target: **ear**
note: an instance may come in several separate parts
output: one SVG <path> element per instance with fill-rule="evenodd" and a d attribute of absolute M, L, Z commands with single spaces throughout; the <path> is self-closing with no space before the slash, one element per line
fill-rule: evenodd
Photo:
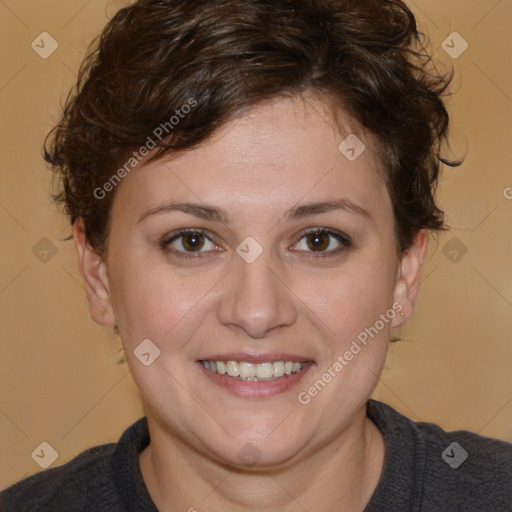
<path fill-rule="evenodd" d="M 82 218 L 78 218 L 72 226 L 72 233 L 77 251 L 79 268 L 84 285 L 89 306 L 90 317 L 98 324 L 106 326 L 114 326 L 116 323 L 111 302 L 110 289 L 107 274 L 106 263 L 89 244 L 86 237 L 85 224 Z"/>
<path fill-rule="evenodd" d="M 422 268 L 428 244 L 428 230 L 422 229 L 416 235 L 412 245 L 403 256 L 398 266 L 394 292 L 394 303 L 398 303 L 402 305 L 402 310 L 397 309 L 401 315 L 395 315 L 392 321 L 392 327 L 398 327 L 404 323 L 412 314 L 414 305 L 419 289 Z"/>

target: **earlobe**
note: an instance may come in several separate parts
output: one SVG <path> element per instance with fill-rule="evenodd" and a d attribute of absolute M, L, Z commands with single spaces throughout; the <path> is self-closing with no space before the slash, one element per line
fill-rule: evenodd
<path fill-rule="evenodd" d="M 404 323 L 412 314 L 414 305 L 419 289 L 421 278 L 421 271 L 425 256 L 428 244 L 428 230 L 422 229 L 416 234 L 413 244 L 403 256 L 398 266 L 397 275 L 394 292 L 394 302 L 399 302 L 402 306 L 401 312 L 403 315 L 397 315 L 393 320 L 392 327 L 398 327 Z"/>
<path fill-rule="evenodd" d="M 82 218 L 78 218 L 72 226 L 73 237 L 77 251 L 79 269 L 81 274 L 89 306 L 90 317 L 98 324 L 106 326 L 114 326 L 116 323 L 112 307 L 110 290 L 106 268 L 106 264 L 99 254 L 91 247 L 86 238 L 85 224 Z"/>

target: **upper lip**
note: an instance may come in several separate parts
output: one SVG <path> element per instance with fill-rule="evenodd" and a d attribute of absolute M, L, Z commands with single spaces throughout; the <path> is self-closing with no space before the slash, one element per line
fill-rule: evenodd
<path fill-rule="evenodd" d="M 280 361 L 309 362 L 313 359 L 296 354 L 282 353 L 247 354 L 249 353 L 232 352 L 234 353 L 230 353 L 216 354 L 199 359 L 198 361 L 225 361 L 223 362 L 231 361 L 246 362 L 254 364 L 258 364 L 266 362 L 274 363 Z"/>

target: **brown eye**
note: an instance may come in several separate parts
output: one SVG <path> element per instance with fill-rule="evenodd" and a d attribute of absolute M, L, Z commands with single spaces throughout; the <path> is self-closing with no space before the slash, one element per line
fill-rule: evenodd
<path fill-rule="evenodd" d="M 341 232 L 325 229 L 320 229 L 312 229 L 303 234 L 298 242 L 291 251 L 310 253 L 319 253 L 313 256 L 333 256 L 342 252 L 352 247 L 352 242 L 350 238 Z"/>
<path fill-rule="evenodd" d="M 330 242 L 329 235 L 323 232 L 318 232 L 314 233 L 308 234 L 306 239 L 308 247 L 313 251 L 324 251 L 328 247 Z"/>
<path fill-rule="evenodd" d="M 199 233 L 188 233 L 182 236 L 182 245 L 186 251 L 196 251 L 201 249 L 204 245 L 204 236 Z"/>
<path fill-rule="evenodd" d="M 173 253 L 179 256 L 195 256 L 206 255 L 202 253 L 210 253 L 218 248 L 204 232 L 195 230 L 181 230 L 171 235 L 162 241 L 162 247 L 165 251 Z"/>

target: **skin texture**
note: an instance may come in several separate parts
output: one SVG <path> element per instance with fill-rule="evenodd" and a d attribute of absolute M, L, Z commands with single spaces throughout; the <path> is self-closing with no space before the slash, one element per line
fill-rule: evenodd
<path fill-rule="evenodd" d="M 142 473 L 153 500 L 161 510 L 226 510 L 295 511 L 362 510 L 375 490 L 383 467 L 384 445 L 380 432 L 365 414 L 365 405 L 376 384 L 383 366 L 391 329 L 400 325 L 412 314 L 427 244 L 427 232 L 419 231 L 412 248 L 401 258 L 396 254 L 391 201 L 379 173 L 371 139 L 356 131 L 367 149 L 352 163 L 337 148 L 351 131 L 347 118 L 341 131 L 334 125 L 321 98 L 277 99 L 257 106 L 220 130 L 208 142 L 191 151 L 137 167 L 118 187 L 111 214 L 110 236 L 104 261 L 86 242 L 82 221 L 75 223 L 73 232 L 92 317 L 99 325 L 119 325 L 131 373 L 141 393 L 150 428 L 151 444 L 140 456 Z M 293 388 L 272 397 L 238 396 L 212 382 L 196 361 L 231 352 L 253 354 L 291 353 L 315 362 Z M 398 313 L 306 406 L 298 401 L 297 394 L 308 389 L 345 352 L 360 332 L 371 326 L 396 302 L 401 303 L 403 316 Z M 288 221 L 284 212 L 299 205 L 341 198 L 350 200 L 368 211 L 368 217 L 339 209 Z M 180 211 L 166 211 L 139 218 L 152 209 L 168 203 L 185 201 L 221 207 L 229 217 L 226 222 L 202 219 Z M 161 242 L 183 227 L 204 230 L 207 237 L 197 259 L 185 259 L 169 251 L 185 251 L 183 238 L 175 240 L 164 249 Z M 309 227 L 337 230 L 350 237 L 354 246 L 347 248 L 326 234 L 324 256 L 312 248 L 303 232 Z M 151 339 L 162 352 L 152 365 L 144 366 L 133 354 L 143 339 Z M 235 252 L 238 245 L 250 235 L 264 250 L 254 262 L 248 263 Z M 260 459 L 248 465 L 238 453 L 247 442 Z"/>

